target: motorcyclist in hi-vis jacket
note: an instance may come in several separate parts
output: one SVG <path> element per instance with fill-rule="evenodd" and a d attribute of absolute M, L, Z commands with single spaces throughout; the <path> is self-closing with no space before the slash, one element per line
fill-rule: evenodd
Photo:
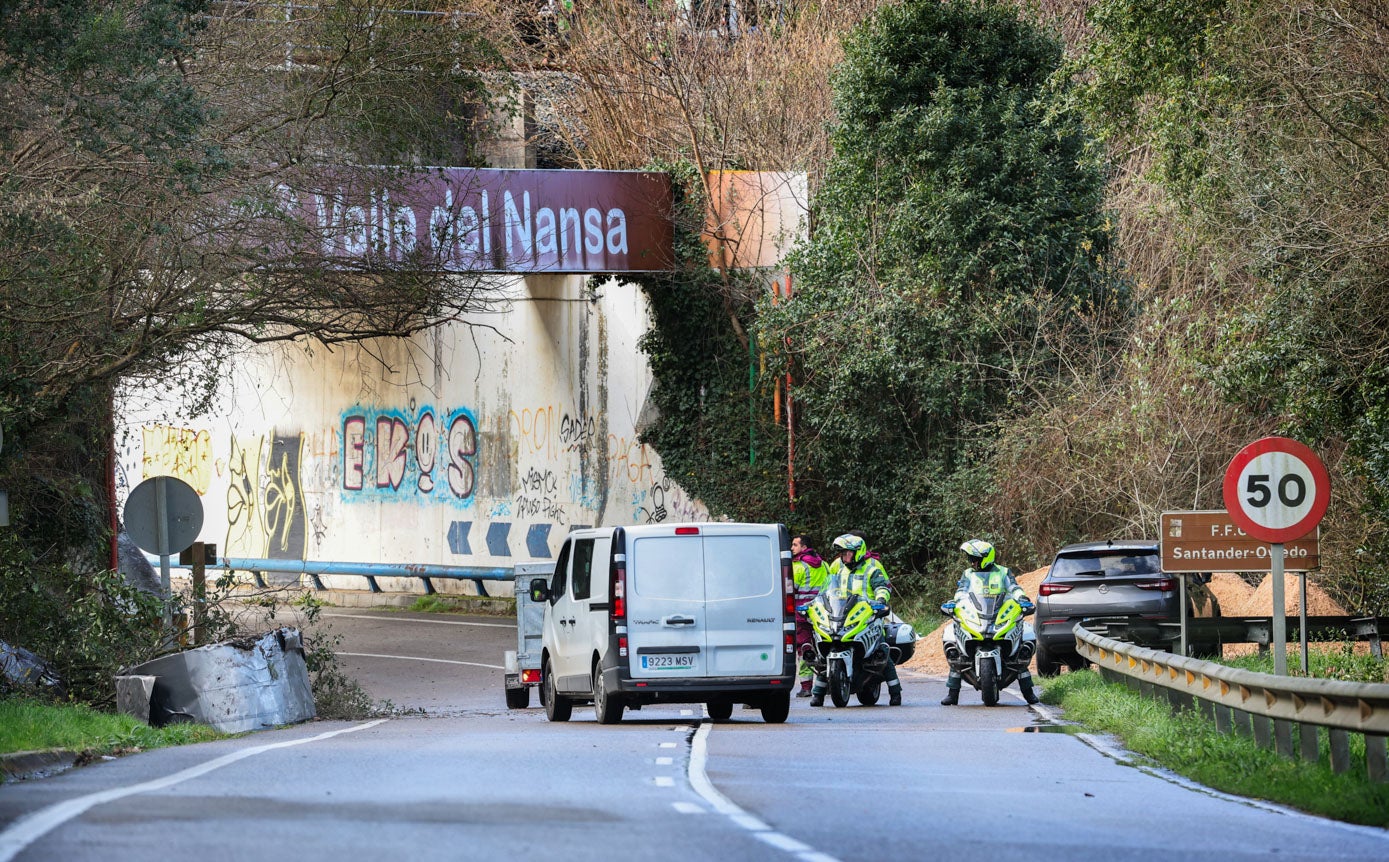
<path fill-rule="evenodd" d="M 1030 611 L 1034 606 L 1009 569 L 996 563 L 996 548 L 986 541 L 975 539 L 964 542 L 960 547 L 969 564 L 958 583 L 955 598 L 942 605 L 942 610 L 948 613 L 953 611 L 955 604 L 963 599 L 968 592 L 972 577 L 997 578 L 1001 580 L 1002 591 L 1018 602 L 1025 611 Z M 1032 677 L 1027 665 L 1016 668 L 1018 686 L 1028 704 L 1034 704 L 1040 701 L 1034 690 Z M 941 700 L 941 705 L 957 705 L 962 680 L 960 673 L 952 668 L 947 679 L 947 695 Z"/>
<path fill-rule="evenodd" d="M 865 541 L 854 534 L 843 534 L 833 541 L 834 560 L 830 563 L 827 584 L 840 584 L 870 602 L 877 602 L 885 606 L 890 603 L 892 592 L 891 583 L 881 563 L 869 555 Z M 889 706 L 901 705 L 902 690 L 900 680 L 888 651 L 886 679 L 889 692 Z M 812 689 L 810 706 L 823 706 L 828 680 L 817 674 Z"/>

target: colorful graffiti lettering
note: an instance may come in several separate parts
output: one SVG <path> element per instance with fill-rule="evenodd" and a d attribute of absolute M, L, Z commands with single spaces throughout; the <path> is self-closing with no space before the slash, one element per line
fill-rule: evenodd
<path fill-rule="evenodd" d="M 612 478 L 617 479 L 624 478 L 633 484 L 639 484 L 650 480 L 653 470 L 650 451 L 647 446 L 634 439 L 630 439 L 616 435 L 609 435 L 609 467 Z"/>
<path fill-rule="evenodd" d="M 267 542 L 260 504 L 259 483 L 262 436 L 235 437 L 231 439 L 229 463 L 229 485 L 227 495 L 227 514 L 228 526 L 224 554 L 231 557 L 264 558 Z"/>
<path fill-rule="evenodd" d="M 397 410 L 375 412 L 355 409 L 344 414 L 342 420 L 342 485 L 345 500 L 376 498 L 383 493 L 391 499 L 404 500 L 408 494 L 421 498 L 437 498 L 471 504 L 475 490 L 476 462 L 478 452 L 476 426 L 472 416 L 464 409 L 448 414 L 447 434 L 441 435 L 438 415 L 433 407 L 420 407 L 407 413 Z M 445 464 L 447 494 L 435 494 L 441 484 L 435 478 L 439 463 Z M 374 478 L 370 485 L 364 480 L 369 473 Z"/>
<path fill-rule="evenodd" d="M 200 495 L 206 494 L 211 483 L 213 463 L 211 433 L 204 429 L 197 430 L 163 425 L 142 428 L 143 447 L 142 464 L 143 479 L 155 476 L 173 476 L 186 482 Z"/>
<path fill-rule="evenodd" d="M 306 515 L 300 475 L 300 466 L 302 458 L 302 436 L 297 435 L 290 437 L 273 437 L 271 457 L 266 470 L 263 495 L 265 525 L 269 558 L 300 559 L 305 558 Z"/>

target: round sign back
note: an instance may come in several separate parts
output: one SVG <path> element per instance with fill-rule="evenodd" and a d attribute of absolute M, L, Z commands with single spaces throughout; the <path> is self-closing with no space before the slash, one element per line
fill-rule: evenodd
<path fill-rule="evenodd" d="M 1280 544 L 1296 540 L 1310 533 L 1325 515 L 1330 500 L 1330 483 L 1326 469 L 1319 457 L 1308 447 L 1297 441 L 1280 437 L 1265 437 L 1245 447 L 1230 462 L 1224 477 L 1223 496 L 1230 518 L 1249 535 L 1266 542 Z"/>
<path fill-rule="evenodd" d="M 146 552 L 159 555 L 170 555 L 178 553 L 189 547 L 199 534 L 203 521 L 203 508 L 197 492 L 185 482 L 173 477 L 159 476 L 144 480 L 130 492 L 123 512 L 125 528 L 136 545 Z"/>

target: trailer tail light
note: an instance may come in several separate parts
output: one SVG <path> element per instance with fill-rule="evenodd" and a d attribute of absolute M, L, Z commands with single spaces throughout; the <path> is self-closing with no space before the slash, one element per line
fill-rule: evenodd
<path fill-rule="evenodd" d="M 1177 587 L 1175 578 L 1161 578 L 1155 580 L 1138 582 L 1135 584 L 1139 589 L 1150 590 L 1159 590 L 1165 592 L 1175 591 Z"/>
<path fill-rule="evenodd" d="M 521 682 L 527 684 L 538 684 L 541 680 L 541 671 L 538 669 L 526 669 L 521 671 Z"/>
<path fill-rule="evenodd" d="M 615 554 L 610 569 L 610 620 L 615 624 L 623 624 L 625 620 L 625 605 L 626 567 L 625 554 Z"/>
<path fill-rule="evenodd" d="M 1039 587 L 1039 595 L 1044 596 L 1060 594 L 1069 592 L 1073 589 L 1073 585 L 1056 583 L 1042 583 Z"/>
<path fill-rule="evenodd" d="M 691 526 L 685 527 L 677 527 L 675 530 L 675 535 L 699 535 L 701 530 L 697 527 Z"/>

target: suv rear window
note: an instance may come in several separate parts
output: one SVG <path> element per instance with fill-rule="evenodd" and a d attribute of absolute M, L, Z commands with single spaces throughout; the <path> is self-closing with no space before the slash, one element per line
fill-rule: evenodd
<path fill-rule="evenodd" d="M 1059 556 L 1052 565 L 1049 577 L 1054 578 L 1109 576 L 1140 574 L 1157 574 L 1161 572 L 1161 557 L 1156 553 L 1131 552 L 1122 554 L 1098 552 L 1087 554 Z"/>

